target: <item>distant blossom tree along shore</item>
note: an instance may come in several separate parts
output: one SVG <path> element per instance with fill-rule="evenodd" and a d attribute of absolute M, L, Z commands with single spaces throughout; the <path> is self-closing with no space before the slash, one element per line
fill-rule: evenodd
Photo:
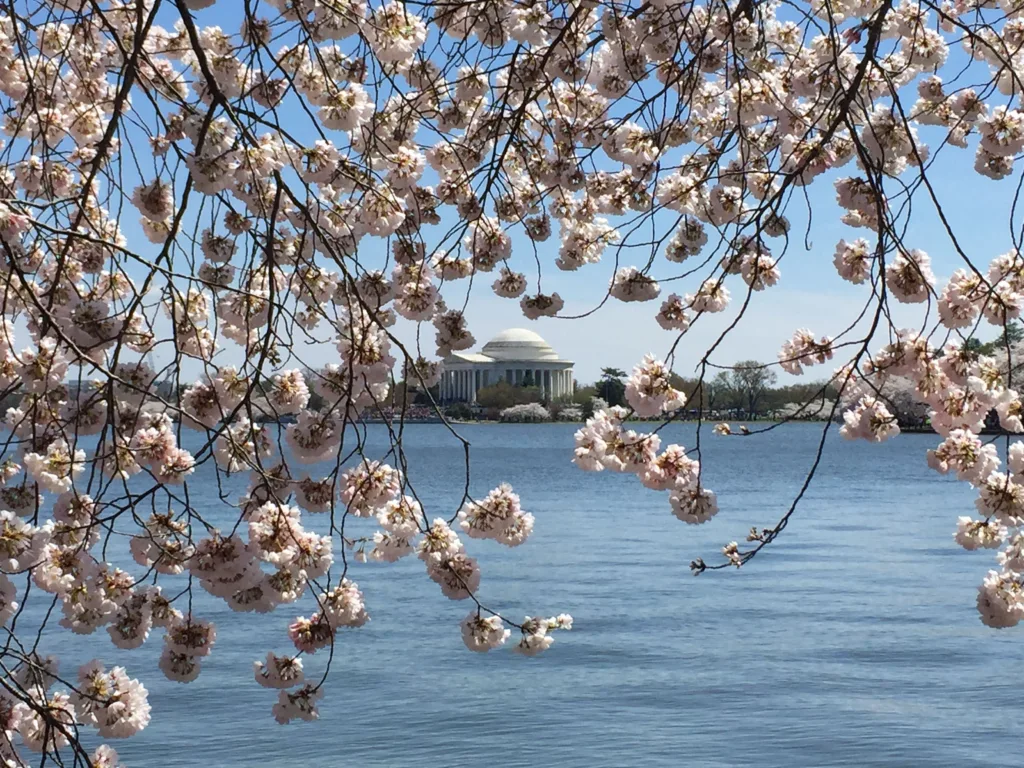
<path fill-rule="evenodd" d="M 790 386 L 786 415 L 841 416 L 843 437 L 877 443 L 897 437 L 899 398 L 908 396 L 939 435 L 921 460 L 975 488 L 976 509 L 950 524 L 962 548 L 994 550 L 975 599 L 985 625 L 1008 628 L 1024 619 L 1024 441 L 979 436 L 991 412 L 1007 433 L 1023 432 L 1017 320 L 1024 304 L 1024 258 L 1012 247 L 1020 181 L 1014 160 L 1024 149 L 1024 4 L 1018 0 L 735 0 L 399 2 L 395 0 L 7 0 L 0 21 L 2 319 L 0 330 L 0 396 L 10 399 L 0 467 L 0 620 L 3 624 L 0 758 L 5 765 L 120 766 L 114 742 L 144 730 L 152 713 L 145 681 L 158 674 L 186 685 L 197 678 L 210 654 L 226 652 L 208 608 L 217 599 L 234 611 L 266 614 L 266 650 L 237 684 L 267 687 L 266 719 L 316 720 L 320 706 L 345 707 L 330 664 L 339 632 L 363 626 L 373 612 L 403 609 L 367 601 L 358 583 L 388 578 L 387 563 L 413 557 L 457 614 L 439 596 L 437 609 L 470 651 L 546 652 L 573 618 L 535 593 L 525 618 L 503 610 L 501 583 L 483 583 L 473 539 L 518 548 L 543 521 L 530 513 L 530 491 L 486 477 L 490 493 L 471 495 L 468 469 L 458 505 L 435 509 L 420 499 L 399 429 L 388 428 L 390 451 L 370 452 L 362 426 L 414 390 L 472 456 L 474 451 L 432 396 L 447 356 L 475 345 L 472 295 L 489 306 L 512 301 L 527 320 L 597 323 L 608 302 L 643 303 L 662 331 L 636 338 L 631 370 L 606 368 L 580 412 L 587 420 L 565 453 L 581 470 L 635 475 L 637 493 L 662 492 L 666 512 L 689 524 L 705 523 L 720 511 L 697 448 L 668 443 L 660 423 L 696 409 L 701 430 L 712 431 L 714 412 L 765 413 L 779 378 L 817 370 L 815 386 Z M 720 345 L 787 276 L 824 261 L 861 304 L 856 317 L 813 317 L 760 362 L 721 363 Z M 1005 250 L 972 257 L 946 214 L 963 187 L 934 184 L 941 157 L 1008 222 Z M 774 541 L 796 514 L 802 493 L 709 562 L 693 559 L 694 573 L 743 566 Z M 160 644 L 158 670 L 95 661 L 69 671 L 54 654 L 97 632 L 121 650 Z M 941 282 L 909 224 L 924 210 L 946 242 Z M 500 412 L 519 422 L 544 416 L 514 392 Z M 843 236 L 823 244 L 803 231 L 823 218 Z M 241 496 L 225 491 L 224 479 L 241 475 L 249 483 Z M 196 508 L 197 498 L 219 498 L 221 513 Z M 572 284 L 574 299 L 571 308 L 554 287 Z"/>

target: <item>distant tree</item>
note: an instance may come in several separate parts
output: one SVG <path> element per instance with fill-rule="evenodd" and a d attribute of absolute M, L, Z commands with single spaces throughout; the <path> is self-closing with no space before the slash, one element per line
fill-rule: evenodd
<path fill-rule="evenodd" d="M 1002 343 L 1011 345 L 1024 340 L 1024 327 L 1019 320 L 1012 320 L 1007 322 L 1002 337 Z"/>
<path fill-rule="evenodd" d="M 532 388 L 535 386 L 534 375 L 532 370 L 526 370 L 521 382 L 520 386 L 524 388 Z"/>
<path fill-rule="evenodd" d="M 709 381 L 705 380 L 700 386 L 703 393 L 704 403 L 709 410 L 713 410 L 731 407 L 735 404 L 734 391 L 729 374 L 725 371 L 720 371 Z"/>
<path fill-rule="evenodd" d="M 473 412 L 469 405 L 465 403 L 455 403 L 445 408 L 445 415 L 449 418 L 460 420 L 467 420 L 473 418 Z"/>
<path fill-rule="evenodd" d="M 514 387 L 504 380 L 499 380 L 496 384 L 484 387 L 478 390 L 476 398 L 478 403 L 485 408 L 494 408 L 500 410 L 507 408 L 515 404 L 515 398 Z"/>
<path fill-rule="evenodd" d="M 432 397 L 435 402 L 439 400 L 440 395 L 438 386 L 434 386 L 429 391 L 421 389 L 416 389 L 414 393 L 413 403 L 417 405 L 430 405 Z"/>
<path fill-rule="evenodd" d="M 983 354 L 985 349 L 989 344 L 984 344 L 977 338 L 972 336 L 964 341 L 962 348 L 967 351 L 977 354 Z"/>
<path fill-rule="evenodd" d="M 769 388 L 774 385 L 777 380 L 777 375 L 774 370 L 757 361 L 749 360 L 736 363 L 729 375 L 729 382 L 739 404 L 749 416 L 757 415 Z"/>
<path fill-rule="evenodd" d="M 597 385 L 597 394 L 610 405 L 614 406 L 625 404 L 625 385 L 623 380 L 626 376 L 626 372 L 616 368 L 602 368 L 602 376 Z"/>
<path fill-rule="evenodd" d="M 964 341 L 963 347 L 968 350 L 983 355 L 993 355 L 1024 340 L 1024 327 L 1019 320 L 1008 320 L 1005 325 L 1003 331 L 993 340 L 983 343 L 973 336 Z"/>
<path fill-rule="evenodd" d="M 1018 320 L 1008 320 L 1005 325 L 1002 333 L 995 339 L 987 344 L 981 345 L 980 353 L 990 355 L 999 350 L 1005 350 L 1007 346 L 1012 346 L 1024 339 L 1024 328 Z"/>
<path fill-rule="evenodd" d="M 537 403 L 542 403 L 544 398 L 539 387 L 516 387 L 516 404 Z"/>
<path fill-rule="evenodd" d="M 700 380 L 695 378 L 686 378 L 673 373 L 670 377 L 670 383 L 672 387 L 681 392 L 686 396 L 686 409 L 698 409 L 708 407 L 706 401 L 706 393 Z"/>
<path fill-rule="evenodd" d="M 597 396 L 597 389 L 595 385 L 576 386 L 571 397 L 572 401 L 582 406 L 590 402 L 593 398 Z"/>
<path fill-rule="evenodd" d="M 535 387 L 514 386 L 503 380 L 499 380 L 496 384 L 481 388 L 477 391 L 476 402 L 486 409 L 494 409 L 498 411 L 515 405 L 542 401 L 541 391 Z"/>
<path fill-rule="evenodd" d="M 310 388 L 309 400 L 307 404 L 307 409 L 314 411 L 321 411 L 330 404 L 327 401 L 316 389 Z M 307 381 L 310 379 L 307 376 Z"/>
<path fill-rule="evenodd" d="M 439 387 L 435 385 L 429 390 L 424 390 L 419 382 L 402 380 L 395 383 L 389 395 L 389 401 L 392 407 L 399 409 L 407 408 L 411 405 L 430 405 L 432 396 L 435 403 L 439 398 Z M 314 406 L 312 396 L 309 407 L 316 410 L 323 406 Z M 321 397 L 319 403 L 325 403 Z"/>

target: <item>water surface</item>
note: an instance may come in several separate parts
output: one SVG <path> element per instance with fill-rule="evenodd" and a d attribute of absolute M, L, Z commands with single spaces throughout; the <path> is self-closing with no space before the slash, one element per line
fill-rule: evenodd
<path fill-rule="evenodd" d="M 154 721 L 142 734 L 115 745 L 128 767 L 245 766 L 626 766 L 1020 766 L 1020 633 L 983 628 L 974 607 L 976 587 L 994 561 L 993 552 L 965 553 L 951 539 L 956 517 L 974 508 L 970 488 L 929 471 L 923 457 L 935 436 L 905 435 L 877 447 L 831 437 L 816 479 L 783 536 L 742 570 L 692 577 L 687 566 L 696 555 L 717 563 L 720 546 L 781 517 L 803 481 L 820 439 L 821 425 L 790 425 L 754 438 L 716 438 L 702 431 L 706 483 L 718 493 L 721 513 L 704 527 L 687 526 L 671 516 L 666 495 L 646 490 L 632 476 L 582 473 L 569 463 L 574 425 L 467 425 L 459 429 L 472 443 L 471 490 L 480 496 L 503 480 L 511 482 L 537 520 L 533 537 L 514 551 L 486 541 L 467 543 L 484 568 L 480 597 L 513 617 L 571 612 L 576 626 L 540 658 L 526 659 L 503 650 L 480 656 L 463 648 L 458 625 L 470 606 L 446 600 L 412 557 L 395 564 L 355 564 L 349 575 L 362 586 L 372 620 L 366 627 L 340 634 L 319 722 L 277 726 L 269 712 L 277 694 L 254 683 L 250 664 L 269 650 L 288 652 L 287 623 L 311 606 L 284 606 L 268 618 L 233 613 L 197 589 L 195 613 L 218 622 L 218 641 L 197 682 L 170 684 L 155 667 L 162 643 L 158 630 L 139 651 L 116 651 L 102 631 L 78 645 L 63 630 L 48 637 L 41 650 L 61 654 L 65 674 L 92 656 L 123 665 L 149 687 Z M 460 499 L 465 473 L 461 448 L 442 425 L 409 425 L 404 442 L 417 491 L 432 511 L 449 517 Z M 213 493 L 197 500 L 198 481 L 191 497 L 213 520 L 228 519 Z M 692 445 L 693 426 L 670 426 L 665 438 Z M 386 451 L 386 430 L 380 425 L 369 432 L 370 450 Z M 306 668 L 323 671 L 321 653 Z"/>

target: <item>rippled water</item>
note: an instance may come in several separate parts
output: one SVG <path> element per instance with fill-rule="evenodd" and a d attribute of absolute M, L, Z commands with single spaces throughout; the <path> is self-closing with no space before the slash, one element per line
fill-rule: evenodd
<path fill-rule="evenodd" d="M 1019 686 L 1022 636 L 983 628 L 974 609 L 975 588 L 993 561 L 992 553 L 963 553 L 951 540 L 956 517 L 973 507 L 969 488 L 928 471 L 923 456 L 935 436 L 906 435 L 878 447 L 830 438 L 818 475 L 783 537 L 742 570 L 692 577 L 687 566 L 695 555 L 717 562 L 719 547 L 779 518 L 801 485 L 821 436 L 819 425 L 790 425 L 750 439 L 702 437 L 707 483 L 719 494 L 720 515 L 703 527 L 684 526 L 669 513 L 666 495 L 645 490 L 630 476 L 582 473 L 570 464 L 573 425 L 467 425 L 460 430 L 472 443 L 471 491 L 481 495 L 503 479 L 512 483 L 536 518 L 534 537 L 516 551 L 473 540 L 468 546 L 483 564 L 482 599 L 512 616 L 571 612 L 576 624 L 544 655 L 529 660 L 504 651 L 479 656 L 463 649 L 458 626 L 469 605 L 446 600 L 412 557 L 396 564 L 354 564 L 351 574 L 364 591 L 372 622 L 340 636 L 319 722 L 279 727 L 269 714 L 276 695 L 252 680 L 251 663 L 269 650 L 287 652 L 286 627 L 295 605 L 264 618 L 232 613 L 197 590 L 195 613 L 218 622 L 218 641 L 198 680 L 188 686 L 166 682 L 155 666 L 162 642 L 157 632 L 140 651 L 116 651 L 101 631 L 73 649 L 64 630 L 49 636 L 39 650 L 61 654 L 64 673 L 92 656 L 124 665 L 149 686 L 154 723 L 137 737 L 115 745 L 130 768 L 145 766 L 628 766 L 1020 766 Z M 407 426 L 404 440 L 418 494 L 436 510 L 454 510 L 465 477 L 461 449 L 440 424 Z M 676 425 L 665 437 L 692 445 L 693 427 Z M 196 501 L 216 519 L 224 519 L 211 484 L 209 498 Z M 384 427 L 369 434 L 370 445 L 385 450 Z M 326 659 L 313 658 L 306 670 L 320 673 Z"/>

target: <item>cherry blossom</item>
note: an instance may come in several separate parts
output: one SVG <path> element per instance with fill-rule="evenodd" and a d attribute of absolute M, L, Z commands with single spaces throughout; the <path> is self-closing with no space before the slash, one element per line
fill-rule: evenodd
<path fill-rule="evenodd" d="M 469 649 L 476 652 L 485 652 L 502 646 L 511 634 L 511 630 L 505 628 L 499 616 L 493 616 L 484 618 L 471 611 L 462 622 L 462 632 L 464 642 Z"/>
<path fill-rule="evenodd" d="M 740 4 L 503 2 L 425 9 L 398 2 L 272 2 L 241 9 L 233 29 L 217 27 L 224 1 L 95 3 L 16 1 L 0 23 L 0 100 L 6 117 L 0 157 L 0 242 L 5 252 L 0 323 L 0 385 L 11 399 L 0 466 L 0 618 L 16 635 L 2 654 L 16 668 L 24 627 L 12 617 L 50 603 L 53 626 L 132 650 L 160 636 L 160 671 L 182 684 L 196 679 L 218 636 L 202 600 L 267 617 L 267 641 L 295 649 L 258 662 L 249 684 L 281 689 L 271 715 L 280 722 L 315 719 L 331 675 L 319 682 L 321 650 L 367 623 L 376 580 L 390 578 L 387 565 L 415 553 L 442 596 L 469 605 L 459 630 L 468 649 L 540 654 L 572 620 L 566 615 L 515 622 L 500 610 L 505 586 L 485 578 L 490 541 L 517 548 L 546 526 L 531 489 L 485 478 L 489 493 L 440 503 L 422 490 L 405 447 L 399 381 L 435 414 L 447 357 L 471 349 L 492 302 L 537 323 L 590 322 L 628 302 L 654 333 L 634 340 L 624 407 L 598 409 L 565 445 L 566 459 L 587 472 L 612 471 L 662 497 L 669 513 L 687 524 L 706 523 L 720 511 L 701 441 L 671 444 L 663 425 L 696 409 L 698 430 L 734 433 L 703 401 L 716 371 L 731 367 L 722 335 L 750 333 L 754 308 L 819 265 L 863 307 L 857 317 L 815 317 L 816 330 L 760 328 L 789 376 L 837 358 L 830 380 L 842 436 L 875 444 L 927 426 L 937 432 L 922 461 L 974 489 L 976 514 L 949 521 L 955 544 L 997 560 L 977 593 L 981 621 L 1003 629 L 1023 617 L 1024 449 L 1019 346 L 1004 332 L 1024 310 L 1024 258 L 1009 243 L 987 255 L 965 245 L 941 210 L 958 199 L 930 177 L 940 154 L 1010 220 L 1024 130 L 1018 78 L 1020 19 L 959 3 Z M 78 726 L 118 739 L 143 729 L 151 717 L 144 684 L 98 662 L 81 668 L 76 692 L 37 676 L 12 698 L 9 764 L 22 765 L 22 747 L 62 764 L 79 745 Z M 773 526 L 724 545 L 717 564 L 694 560 L 694 573 L 743 566 L 781 534 L 796 506 Z M 932 263 L 911 225 L 922 206 L 935 211 L 951 246 Z M 844 229 L 821 242 L 796 223 L 823 219 Z M 117 766 L 117 752 L 90 744 L 94 765 Z M 386 449 L 366 439 L 370 423 L 382 421 Z M 997 422 L 1006 435 L 996 443 L 982 434 Z M 998 338 L 982 355 L 975 341 Z"/>
<path fill-rule="evenodd" d="M 95 726 L 100 736 L 107 738 L 126 738 L 146 727 L 150 720 L 150 706 L 147 699 L 147 691 L 138 681 L 128 678 L 123 667 L 115 667 L 107 671 L 101 663 L 95 660 L 78 669 L 79 689 L 72 699 L 76 714 L 84 723 Z"/>
<path fill-rule="evenodd" d="M 626 386 L 626 398 L 637 415 L 642 417 L 655 416 L 664 413 L 670 413 L 685 406 L 686 398 L 683 393 L 673 388 L 669 382 L 671 374 L 663 362 L 648 354 L 644 358 L 642 364 L 636 367 Z"/>

